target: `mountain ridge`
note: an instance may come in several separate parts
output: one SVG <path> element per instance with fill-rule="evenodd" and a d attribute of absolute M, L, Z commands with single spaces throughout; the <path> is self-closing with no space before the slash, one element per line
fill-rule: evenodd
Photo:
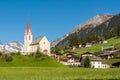
<path fill-rule="evenodd" d="M 9 43 L 2 45 L 4 44 L 0 44 L 0 52 L 6 52 L 4 53 L 15 52 L 22 52 L 23 50 L 23 44 L 21 42 L 17 41 L 13 41 Z"/>
<path fill-rule="evenodd" d="M 85 22 L 81 24 L 78 25 L 69 32 L 62 37 L 57 39 L 51 43 L 51 47 L 55 47 L 57 45 L 62 41 L 68 37 L 69 36 L 75 33 L 81 31 L 79 30 L 84 30 L 88 28 L 94 28 L 108 20 L 112 18 L 113 16 L 114 15 L 106 14 L 97 14 L 97 15 L 92 18 L 91 18 Z"/>

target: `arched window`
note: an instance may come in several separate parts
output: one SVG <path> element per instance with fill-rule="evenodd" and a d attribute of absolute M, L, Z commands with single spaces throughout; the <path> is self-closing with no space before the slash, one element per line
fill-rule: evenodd
<path fill-rule="evenodd" d="M 48 50 L 46 49 L 42 51 L 44 52 L 42 53 L 48 53 Z"/>
<path fill-rule="evenodd" d="M 31 36 L 29 36 L 29 40 L 31 40 Z"/>
<path fill-rule="evenodd" d="M 42 43 L 45 44 L 45 42 Z"/>

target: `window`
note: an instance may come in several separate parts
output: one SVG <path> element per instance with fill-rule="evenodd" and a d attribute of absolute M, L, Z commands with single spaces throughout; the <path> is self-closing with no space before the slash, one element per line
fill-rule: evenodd
<path fill-rule="evenodd" d="M 45 44 L 45 42 L 42 43 Z"/>
<path fill-rule="evenodd" d="M 100 64 L 100 62 L 97 63 Z"/>
<path fill-rule="evenodd" d="M 48 53 L 48 50 L 46 49 L 42 51 L 45 53 Z"/>
<path fill-rule="evenodd" d="M 29 36 L 29 40 L 31 40 L 31 36 Z"/>

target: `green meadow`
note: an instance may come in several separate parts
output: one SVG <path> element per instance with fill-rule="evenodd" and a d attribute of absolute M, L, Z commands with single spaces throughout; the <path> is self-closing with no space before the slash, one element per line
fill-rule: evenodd
<path fill-rule="evenodd" d="M 115 79 L 113 80 L 120 80 L 120 68 L 104 69 L 95 69 L 79 68 L 71 68 L 65 67 L 67 68 L 59 67 L 0 67 L 0 80 L 72 80 L 91 79 L 91 80 L 96 79 L 102 79 L 107 80 L 107 79 L 111 80 Z"/>
<path fill-rule="evenodd" d="M 13 61 L 11 62 L 1 61 L 0 59 L 0 80 L 73 80 L 90 79 L 112 79 L 117 80 L 117 79 L 119 80 L 120 78 L 120 68 L 101 69 L 84 68 L 71 67 L 67 67 L 58 62 L 54 59 L 50 57 L 45 57 L 44 59 L 40 60 L 36 60 L 35 57 L 31 56 L 26 56 L 16 55 L 11 56 L 13 57 Z"/>

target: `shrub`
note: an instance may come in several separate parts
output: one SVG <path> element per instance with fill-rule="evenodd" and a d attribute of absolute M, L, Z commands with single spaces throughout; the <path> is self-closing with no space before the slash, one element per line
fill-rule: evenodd
<path fill-rule="evenodd" d="M 2 56 L 2 52 L 0 52 L 0 56 Z"/>
<path fill-rule="evenodd" d="M 10 55 L 14 55 L 17 54 L 13 52 L 11 53 L 10 54 Z"/>
<path fill-rule="evenodd" d="M 27 56 L 31 56 L 30 57 L 35 55 L 35 53 L 31 53 L 31 54 Z"/>
<path fill-rule="evenodd" d="M 11 52 L 10 55 L 20 55 L 22 53 L 18 52 Z"/>
<path fill-rule="evenodd" d="M 2 54 L 1 59 L 2 61 L 6 61 L 7 55 L 8 54 Z"/>
<path fill-rule="evenodd" d="M 42 54 L 39 50 L 38 48 L 35 55 L 35 58 L 39 58 L 42 57 Z"/>
<path fill-rule="evenodd" d="M 12 56 L 7 56 L 6 58 L 6 62 L 11 62 L 13 60 Z"/>
<path fill-rule="evenodd" d="M 43 53 L 39 51 L 39 50 L 38 48 L 35 54 L 35 56 L 36 60 L 40 61 L 45 59 L 45 58 L 48 56 Z"/>
<path fill-rule="evenodd" d="M 17 51 L 17 55 L 20 55 L 22 53 L 18 52 Z"/>

